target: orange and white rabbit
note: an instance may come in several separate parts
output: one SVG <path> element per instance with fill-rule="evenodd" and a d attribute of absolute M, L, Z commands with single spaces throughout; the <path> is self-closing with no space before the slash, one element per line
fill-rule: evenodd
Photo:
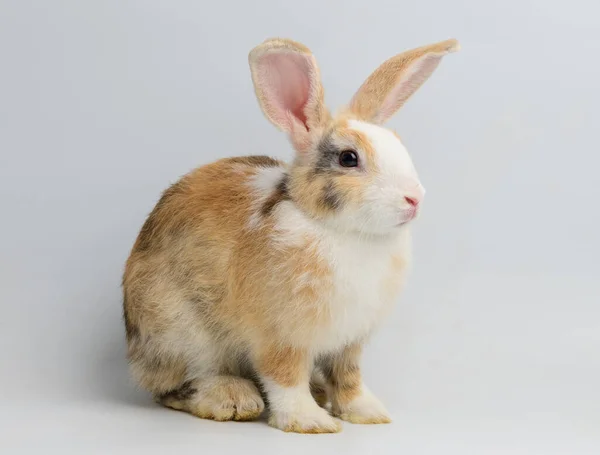
<path fill-rule="evenodd" d="M 397 300 L 410 260 L 409 225 L 419 211 L 424 191 L 407 151 L 395 133 L 381 126 L 428 78 L 444 55 L 458 49 L 458 42 L 450 40 L 408 51 L 385 61 L 360 88 L 346 108 L 333 117 L 325 106 L 317 63 L 307 47 L 287 39 L 270 39 L 250 51 L 249 61 L 257 98 L 268 120 L 288 134 L 296 154 L 291 165 L 265 156 L 230 157 L 195 169 L 166 190 L 144 224 L 129 257 L 123 279 L 125 321 L 130 365 L 134 379 L 163 405 L 214 420 L 245 420 L 258 418 L 268 401 L 270 425 L 286 431 L 312 433 L 340 432 L 340 422 L 331 416 L 355 423 L 388 423 L 391 416 L 361 380 L 360 349 Z"/>

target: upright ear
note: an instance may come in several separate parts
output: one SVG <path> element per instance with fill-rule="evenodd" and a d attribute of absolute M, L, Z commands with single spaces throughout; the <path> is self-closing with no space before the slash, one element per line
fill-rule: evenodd
<path fill-rule="evenodd" d="M 362 120 L 378 124 L 382 124 L 390 118 L 421 85 L 426 81 L 435 69 L 444 55 L 459 50 L 459 44 L 455 39 L 449 40 L 407 51 L 387 60 L 369 76 L 351 100 L 349 108 L 352 113 Z"/>
<path fill-rule="evenodd" d="M 324 95 L 319 72 L 315 59 L 310 50 L 301 44 L 290 40 L 282 39 L 269 39 L 256 47 L 249 53 L 249 62 L 253 81 L 257 98 L 264 113 L 271 122 L 280 129 L 291 134 L 305 136 L 308 132 L 325 124 L 329 118 L 329 114 L 324 104 Z"/>

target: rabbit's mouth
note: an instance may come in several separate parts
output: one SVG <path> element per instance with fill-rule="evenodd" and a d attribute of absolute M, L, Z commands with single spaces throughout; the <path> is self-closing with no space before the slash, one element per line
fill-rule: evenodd
<path fill-rule="evenodd" d="M 419 210 L 415 208 L 411 208 L 411 209 L 404 210 L 402 214 L 402 220 L 396 225 L 399 226 L 403 226 L 417 218 L 419 214 Z"/>
<path fill-rule="evenodd" d="M 399 228 L 404 226 L 410 223 L 413 219 L 413 218 L 405 220 L 404 220 L 396 224 L 396 228 Z"/>

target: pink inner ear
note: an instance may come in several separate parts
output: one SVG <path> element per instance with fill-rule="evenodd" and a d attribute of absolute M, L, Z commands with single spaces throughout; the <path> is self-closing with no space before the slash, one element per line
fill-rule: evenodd
<path fill-rule="evenodd" d="M 310 96 L 310 65 L 306 56 L 289 52 L 268 54 L 263 57 L 261 63 L 260 75 L 264 97 L 270 108 L 273 120 L 288 130 L 292 128 L 290 115 L 304 125 L 308 129 L 305 108 Z"/>

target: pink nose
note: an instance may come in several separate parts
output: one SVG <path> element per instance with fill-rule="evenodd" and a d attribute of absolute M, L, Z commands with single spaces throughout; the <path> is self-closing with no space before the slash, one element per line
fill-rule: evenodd
<path fill-rule="evenodd" d="M 405 199 L 411 206 L 416 207 L 417 207 L 420 201 L 417 198 L 413 197 L 405 196 Z"/>

